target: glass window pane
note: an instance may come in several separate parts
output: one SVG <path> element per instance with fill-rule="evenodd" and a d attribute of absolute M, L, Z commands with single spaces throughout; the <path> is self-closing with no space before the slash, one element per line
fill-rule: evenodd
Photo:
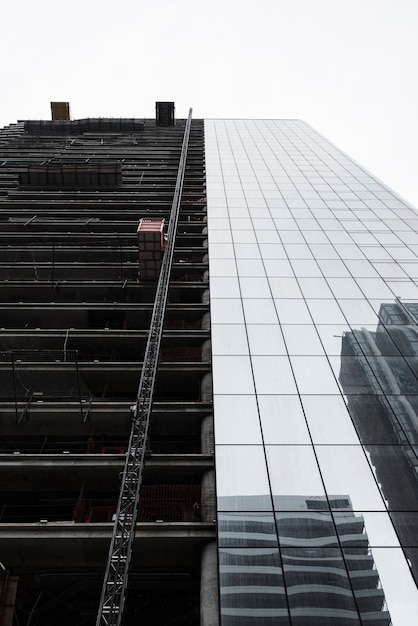
<path fill-rule="evenodd" d="M 263 396 L 258 396 L 258 402 L 263 435 L 264 444 L 310 444 L 310 439 L 309 434 L 298 395 L 265 395 Z"/>
<path fill-rule="evenodd" d="M 240 276 L 239 281 L 241 289 L 241 293 L 243 298 L 270 298 L 271 294 L 268 281 L 265 277 L 244 277 Z"/>
<path fill-rule="evenodd" d="M 230 228 L 229 218 L 219 218 L 211 216 L 209 212 L 208 219 L 208 227 L 210 231 L 215 230 L 229 230 Z M 221 205 L 222 207 L 224 203 L 222 200 Z"/>
<path fill-rule="evenodd" d="M 345 261 L 352 259 L 364 259 L 364 255 L 358 246 L 351 244 L 338 244 L 338 253 L 341 258 Z M 351 270 L 350 264 L 345 263 L 346 266 Z"/>
<path fill-rule="evenodd" d="M 251 259 L 237 259 L 238 275 L 241 276 L 265 276 L 266 272 L 262 261 L 257 259 L 249 260 Z"/>
<path fill-rule="evenodd" d="M 370 260 L 380 260 L 384 259 L 389 261 L 391 258 L 387 251 L 383 247 L 379 245 L 374 246 L 362 246 L 360 247 L 365 257 Z M 376 275 L 373 269 L 371 267 L 372 276 Z M 367 261 L 364 267 L 369 267 L 369 263 Z M 369 274 L 358 274 L 361 275 L 366 276 Z M 352 268 L 353 273 L 356 271 Z"/>
<path fill-rule="evenodd" d="M 233 231 L 240 230 L 248 230 L 252 231 L 253 229 L 252 223 L 251 219 L 247 218 L 240 218 L 232 217 L 230 218 L 232 219 L 228 220 L 228 224 L 227 228 L 229 228 Z"/>
<path fill-rule="evenodd" d="M 223 512 L 218 515 L 218 543 L 220 547 L 268 547 L 277 548 L 277 539 L 276 528 L 274 518 L 272 513 L 255 512 Z"/>
<path fill-rule="evenodd" d="M 254 233 L 250 231 L 245 231 L 239 230 L 241 231 L 233 231 L 232 236 L 234 243 L 256 243 L 256 238 Z"/>
<path fill-rule="evenodd" d="M 284 244 L 287 243 L 301 243 L 301 244 L 305 243 L 304 237 L 301 232 L 294 230 L 291 230 L 287 231 L 280 231 L 280 236 L 281 240 Z M 318 235 L 322 234 L 323 233 L 318 233 Z M 305 232 L 305 236 L 307 240 L 306 234 Z"/>
<path fill-rule="evenodd" d="M 340 358 L 334 357 L 330 357 L 330 361 L 344 394 L 351 395 L 363 394 L 372 395 L 381 391 L 381 389 L 365 357 L 363 356 L 349 356 L 341 355 Z"/>
<path fill-rule="evenodd" d="M 258 394 L 291 394 L 296 393 L 296 387 L 289 361 L 288 356 L 251 356 L 256 390 Z"/>
<path fill-rule="evenodd" d="M 289 298 L 287 299 L 276 299 L 274 300 L 279 320 L 281 324 L 308 324 L 312 323 L 312 319 L 309 313 L 309 311 L 303 299 L 293 299 Z"/>
<path fill-rule="evenodd" d="M 312 446 L 294 445 L 266 445 L 266 451 L 269 474 L 273 496 L 275 510 L 297 510 L 297 505 L 301 498 L 312 497 L 323 497 L 325 493 Z"/>
<path fill-rule="evenodd" d="M 237 259 L 256 259 L 260 258 L 260 252 L 259 248 L 257 244 L 245 243 L 235 243 L 234 247 L 235 253 Z"/>
<path fill-rule="evenodd" d="M 343 340 L 344 334 L 348 328 L 347 322 L 343 325 L 335 324 L 316 324 L 316 328 L 327 355 L 335 355 L 340 356 L 343 352 Z"/>
<path fill-rule="evenodd" d="M 332 298 L 334 297 L 327 282 L 324 278 L 316 277 L 305 278 L 303 277 L 299 277 L 298 281 L 301 289 L 305 298 Z"/>
<path fill-rule="evenodd" d="M 246 511 L 271 510 L 272 506 L 263 447 L 254 445 L 241 446 L 237 445 L 216 445 L 216 464 L 217 470 L 216 474 L 218 511 Z"/>
<path fill-rule="evenodd" d="M 235 324 L 244 324 L 244 319 L 241 300 L 237 299 L 217 299 L 211 298 L 211 318 L 212 324 L 222 323 Z"/>
<path fill-rule="evenodd" d="M 343 552 L 352 574 L 353 580 L 359 579 L 359 569 L 363 561 L 363 568 L 372 571 L 376 566 L 374 589 L 381 589 L 381 597 L 383 601 L 383 592 L 387 605 L 387 621 L 381 623 L 396 626 L 415 626 L 418 609 L 418 596 L 416 592 L 416 585 L 411 575 L 411 571 L 403 553 L 400 548 L 386 548 L 374 547 L 371 555 L 364 555 L 364 549 L 354 548 L 344 548 Z M 365 602 L 366 598 L 359 587 L 356 593 L 358 599 L 362 594 Z M 384 616 L 385 606 L 382 601 L 381 605 L 382 619 Z M 362 617 L 366 610 L 365 606 L 361 603 Z M 364 623 L 374 623 L 370 620 Z"/>
<path fill-rule="evenodd" d="M 313 547 L 338 547 L 339 545 L 334 525 L 334 521 L 330 511 L 312 510 L 308 511 L 306 510 L 313 501 L 308 498 L 301 497 L 297 507 L 291 512 L 276 512 L 275 516 L 276 520 L 280 544 L 281 547 L 298 547 L 302 548 Z"/>
<path fill-rule="evenodd" d="M 359 286 L 363 292 L 366 298 L 371 299 L 393 299 L 394 294 L 387 286 L 384 281 L 379 278 L 357 278 L 356 276 L 356 281 Z"/>
<path fill-rule="evenodd" d="M 256 395 L 217 395 L 214 396 L 214 423 L 216 440 L 217 444 L 261 444 L 261 431 L 256 399 Z"/>
<path fill-rule="evenodd" d="M 399 395 L 395 396 L 387 396 L 388 401 L 404 433 L 411 444 L 418 444 L 418 397 L 413 395 L 403 396 L 405 395 Z M 395 420 L 393 425 L 396 425 Z"/>
<path fill-rule="evenodd" d="M 390 516 L 400 541 L 403 546 L 418 546 L 418 512 L 403 511 L 401 512 L 390 512 Z M 414 571 L 418 573 L 418 557 L 417 560 L 413 562 L 414 567 Z M 391 545 L 386 543 L 378 545 Z"/>
<path fill-rule="evenodd" d="M 225 230 L 215 230 L 211 231 L 209 240 L 211 245 L 212 242 L 217 243 L 230 243 L 232 242 L 232 238 L 231 233 L 229 229 Z"/>
<path fill-rule="evenodd" d="M 273 259 L 264 259 L 264 264 L 267 276 L 272 277 L 293 277 L 294 275 L 292 268 L 288 260 L 281 259 L 277 260 Z"/>
<path fill-rule="evenodd" d="M 389 510 L 400 510 L 418 511 L 418 459 L 409 445 L 369 445 L 365 447 L 370 457 L 370 461 L 376 473 L 378 483 Z"/>
<path fill-rule="evenodd" d="M 265 259 L 286 259 L 287 257 L 285 250 L 282 244 L 276 243 L 260 243 L 259 246 L 262 258 Z M 257 233 L 257 237 L 259 240 L 259 233 Z"/>
<path fill-rule="evenodd" d="M 314 325 L 304 325 L 300 324 L 296 325 L 284 324 L 282 328 L 285 341 L 288 352 L 291 355 L 323 355 L 324 351 Z"/>
<path fill-rule="evenodd" d="M 328 626 L 339 624 L 350 624 L 357 626 L 361 624 L 344 560 L 339 548 L 282 548 L 283 573 L 285 577 L 292 625 L 301 626 Z"/>
<path fill-rule="evenodd" d="M 289 622 L 288 612 L 283 580 L 283 574 L 278 550 L 270 548 L 246 548 L 221 548 L 219 552 L 221 626 L 251 625 L 251 624 L 287 626 Z"/>
<path fill-rule="evenodd" d="M 341 545 L 348 547 L 353 547 L 366 548 L 378 546 L 382 547 L 399 547 L 399 541 L 387 512 L 358 512 L 348 511 L 341 512 L 334 509 L 333 517 Z"/>
<path fill-rule="evenodd" d="M 346 406 L 341 395 L 303 395 L 301 398 L 312 439 L 313 443 L 324 444 L 358 444 L 359 440 Z"/>
<path fill-rule="evenodd" d="M 341 278 L 329 277 L 327 280 L 330 287 L 335 298 L 360 298 L 364 297 L 364 295 L 357 284 L 355 280 L 351 278 Z"/>
<path fill-rule="evenodd" d="M 247 326 L 248 341 L 250 348 L 250 353 L 253 355 L 286 355 L 287 353 L 279 325 L 265 324 L 261 325 L 251 324 Z"/>
<path fill-rule="evenodd" d="M 299 287 L 298 282 L 294 277 L 269 277 L 268 280 L 271 290 L 272 294 L 274 298 L 301 298 L 302 294 Z"/>
<path fill-rule="evenodd" d="M 243 303 L 245 320 L 247 324 L 264 324 L 262 323 L 270 324 L 279 323 L 274 305 L 273 300 L 269 299 L 262 299 L 243 299 Z"/>
<path fill-rule="evenodd" d="M 365 325 L 358 329 L 353 329 L 352 333 L 360 346 L 362 351 L 366 356 L 380 354 L 384 356 L 399 356 L 400 351 L 405 356 L 409 353 L 407 347 L 412 345 L 408 337 L 404 337 L 404 330 L 408 332 L 408 328 L 403 329 L 393 328 L 396 339 L 394 344 L 389 334 L 383 325 L 379 323 L 378 327 L 371 325 Z M 413 342 L 418 343 L 418 335 L 412 334 Z M 397 346 L 401 349 L 398 350 Z"/>
<path fill-rule="evenodd" d="M 235 257 L 234 250 L 232 243 L 215 243 L 211 242 L 210 247 L 210 259 L 223 259 L 230 258 L 230 259 Z"/>
<path fill-rule="evenodd" d="M 301 277 L 321 277 L 322 275 L 321 269 L 319 268 L 317 263 L 313 260 L 296 260 L 291 261 L 292 268 L 296 276 Z"/>
<path fill-rule="evenodd" d="M 291 362 L 299 392 L 302 394 L 339 394 L 339 388 L 328 360 L 325 356 L 291 356 Z"/>
<path fill-rule="evenodd" d="M 312 253 L 308 245 L 300 244 L 286 244 L 285 247 L 287 254 L 290 259 L 312 259 L 313 257 Z"/>
<path fill-rule="evenodd" d="M 249 353 L 247 337 L 245 327 L 244 325 L 222 324 L 213 324 L 211 332 L 212 352 L 215 355 L 244 355 Z"/>
<path fill-rule="evenodd" d="M 333 299 L 308 299 L 307 303 L 313 319 L 316 324 L 344 324 L 346 321 L 342 312 L 338 305 L 337 301 Z"/>
<path fill-rule="evenodd" d="M 213 356 L 213 388 L 214 394 L 250 394 L 254 393 L 254 385 L 250 360 L 248 356 Z"/>
<path fill-rule="evenodd" d="M 385 505 L 378 488 L 373 474 L 361 446 L 341 446 L 317 445 L 315 448 L 322 475 L 329 498 L 337 496 L 346 498 L 348 505 L 344 508 L 356 510 L 386 511 Z M 337 508 L 343 508 L 340 504 Z"/>
<path fill-rule="evenodd" d="M 235 259 L 214 259 L 210 257 L 209 265 L 210 269 L 210 276 L 236 276 L 237 272 Z"/>
<path fill-rule="evenodd" d="M 234 218 L 249 218 L 250 216 L 248 209 L 249 208 L 242 206 L 243 200 L 238 200 L 228 199 L 228 213 L 231 219 Z M 236 204 L 239 206 L 232 206 Z"/>
<path fill-rule="evenodd" d="M 386 398 L 383 394 L 376 394 L 372 395 L 353 395 L 347 396 L 348 406 L 355 426 L 363 444 L 373 443 L 382 444 L 397 443 L 406 437 L 405 436 L 393 410 Z"/>
<path fill-rule="evenodd" d="M 367 359 L 381 386 L 384 392 L 390 395 L 399 394 L 414 394 L 417 392 L 418 382 L 416 375 L 418 375 L 418 365 L 416 357 L 386 356 L 385 357 L 368 355 Z"/>
<path fill-rule="evenodd" d="M 397 263 L 378 263 L 374 262 L 373 266 L 378 274 L 383 278 L 406 278 L 407 274 L 403 270 Z"/>
<path fill-rule="evenodd" d="M 313 244 L 313 242 L 310 246 L 311 251 L 313 255 L 316 259 L 339 259 L 336 249 L 330 244 Z"/>
<path fill-rule="evenodd" d="M 339 299 L 339 304 L 348 322 L 354 325 L 377 324 L 377 317 L 369 303 L 365 300 L 353 300 Z"/>
<path fill-rule="evenodd" d="M 240 298 L 240 292 L 238 280 L 236 277 L 214 277 L 210 276 L 210 290 L 211 298 Z"/>
<path fill-rule="evenodd" d="M 269 244 L 270 248 L 270 244 L 279 244 L 280 250 L 283 250 L 283 246 L 280 243 L 280 239 L 278 234 L 275 230 L 273 231 L 257 231 L 256 235 L 257 241 L 261 244 Z"/>

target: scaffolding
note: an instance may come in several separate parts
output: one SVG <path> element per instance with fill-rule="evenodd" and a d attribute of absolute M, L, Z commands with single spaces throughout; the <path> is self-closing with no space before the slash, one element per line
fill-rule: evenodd
<path fill-rule="evenodd" d="M 174 253 L 176 235 L 179 217 L 192 115 L 192 110 L 190 109 L 185 129 L 167 235 L 167 241 L 160 272 L 146 349 L 136 402 L 132 407 L 133 420 L 114 525 L 97 618 L 96 626 L 119 626 L 122 622 L 131 559 L 140 497 L 140 490 L 145 460 L 149 426 L 158 361 L 168 295 L 170 276 Z"/>

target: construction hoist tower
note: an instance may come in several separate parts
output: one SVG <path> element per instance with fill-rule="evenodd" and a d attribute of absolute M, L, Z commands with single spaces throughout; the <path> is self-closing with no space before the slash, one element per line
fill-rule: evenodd
<path fill-rule="evenodd" d="M 140 497 L 140 491 L 145 459 L 149 426 L 159 354 L 168 295 L 170 275 L 172 266 L 179 215 L 192 117 L 192 109 L 190 109 L 185 128 L 174 195 L 172 204 L 165 248 L 161 266 L 149 332 L 138 390 L 136 402 L 132 407 L 133 420 L 123 473 L 120 492 L 97 618 L 96 626 L 116 626 L 122 623 L 124 607 Z"/>

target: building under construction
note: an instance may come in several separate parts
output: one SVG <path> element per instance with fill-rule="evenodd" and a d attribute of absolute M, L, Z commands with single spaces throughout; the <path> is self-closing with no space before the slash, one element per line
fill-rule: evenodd
<path fill-rule="evenodd" d="M 0 626 L 131 626 L 415 626 L 418 611 L 418 218 L 415 210 L 310 127 L 299 120 L 221 120 L 175 119 L 173 103 L 159 102 L 154 119 L 70 118 L 68 103 L 52 103 L 52 120 L 22 121 L 0 130 Z"/>
<path fill-rule="evenodd" d="M 8 602 L 15 621 L 3 619 L 0 624 L 95 624 L 118 500 L 144 357 L 148 340 L 167 228 L 157 247 L 151 237 L 151 252 L 138 229 L 139 222 L 156 224 L 157 231 L 169 224 L 187 121 L 174 121 L 172 103 L 157 103 L 157 120 L 97 119 L 20 122 L 1 131 L 0 198 L 1 293 L 0 313 L 1 447 L 1 559 L 8 576 Z M 199 624 L 202 557 L 215 538 L 212 406 L 211 399 L 207 247 L 203 139 L 203 121 L 191 121 L 178 219 L 153 397 L 152 418 L 148 434 L 146 467 L 139 477 L 142 481 L 125 623 L 170 624 Z"/>

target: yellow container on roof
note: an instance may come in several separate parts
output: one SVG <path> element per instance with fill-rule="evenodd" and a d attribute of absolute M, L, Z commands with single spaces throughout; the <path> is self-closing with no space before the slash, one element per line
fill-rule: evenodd
<path fill-rule="evenodd" d="M 52 120 L 70 120 L 70 106 L 69 102 L 51 102 L 51 108 Z"/>

